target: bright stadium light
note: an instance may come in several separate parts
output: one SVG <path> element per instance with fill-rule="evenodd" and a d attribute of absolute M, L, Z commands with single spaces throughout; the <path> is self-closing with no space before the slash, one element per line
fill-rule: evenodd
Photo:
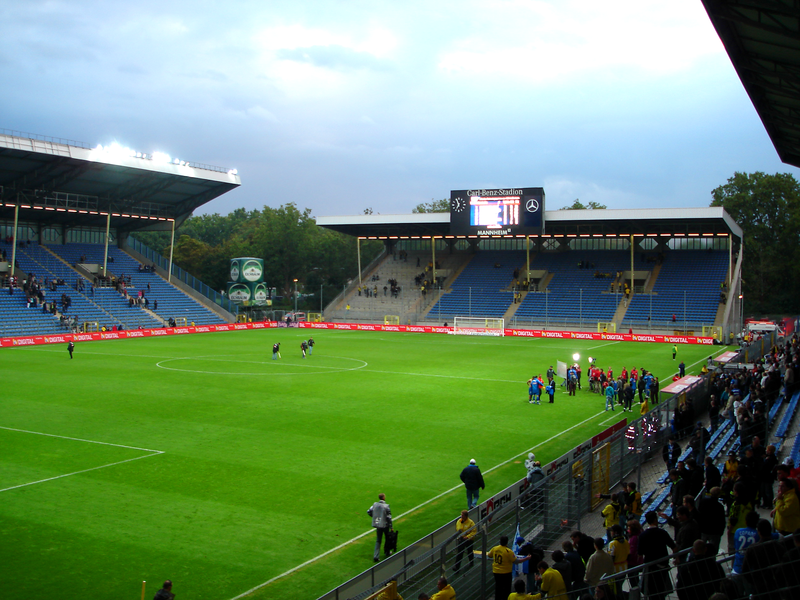
<path fill-rule="evenodd" d="M 168 154 L 161 152 L 154 152 L 152 156 L 152 161 L 160 163 L 171 163 L 171 158 Z"/>

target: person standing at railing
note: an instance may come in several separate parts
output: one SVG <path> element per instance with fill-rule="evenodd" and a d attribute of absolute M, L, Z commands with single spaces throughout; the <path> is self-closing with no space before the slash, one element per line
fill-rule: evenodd
<path fill-rule="evenodd" d="M 487 557 L 493 559 L 492 570 L 495 581 L 495 600 L 507 600 L 511 593 L 513 580 L 512 571 L 513 565 L 530 560 L 530 555 L 519 559 L 508 546 L 508 536 L 501 536 L 499 544 L 488 551 Z"/>
<path fill-rule="evenodd" d="M 654 511 L 648 511 L 644 517 L 648 526 L 640 535 L 638 542 L 638 551 L 645 563 L 656 562 L 644 570 L 643 585 L 643 592 L 648 596 L 649 600 L 663 600 L 672 588 L 669 576 L 669 564 L 667 559 L 671 551 L 675 550 L 676 544 L 672 537 L 658 525 L 658 514 Z"/>
<path fill-rule="evenodd" d="M 468 569 L 474 567 L 474 549 L 473 551 L 474 538 L 476 534 L 475 523 L 469 516 L 469 511 L 462 510 L 460 519 L 456 520 L 456 530 L 459 535 L 457 549 L 457 555 L 453 570 L 457 574 L 460 569 L 462 559 L 465 552 L 467 553 L 469 564 Z"/>

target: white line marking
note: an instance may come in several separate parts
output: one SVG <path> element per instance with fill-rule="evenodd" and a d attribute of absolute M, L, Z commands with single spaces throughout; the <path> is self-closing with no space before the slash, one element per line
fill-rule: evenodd
<path fill-rule="evenodd" d="M 19 488 L 46 482 L 74 475 L 101 469 L 153 456 L 164 454 L 161 450 L 153 453 L 104 465 L 70 473 L 60 475 L 32 482 L 22 484 L 2 489 L 0 489 L 0 493 L 3 492 Z"/>
<path fill-rule="evenodd" d="M 600 423 L 600 425 L 603 425 L 613 420 L 619 421 L 619 417 L 617 415 L 613 415 L 612 417 Z"/>
<path fill-rule="evenodd" d="M 111 443 L 84 439 L 39 432 L 25 430 L 1 426 L 0 429 L 25 433 L 45 436 L 96 444 L 106 445 L 154 453 L 163 453 L 163 451 L 156 450 Z"/>
<path fill-rule="evenodd" d="M 150 453 L 145 455 L 82 470 L 52 477 L 36 481 L 0 489 L 0 493 L 11 490 L 41 483 L 74 475 L 101 469 L 157 455 L 164 454 L 164 451 L 155 450 L 124 445 L 84 439 L 32 431 L 0 426 L 0 429 L 24 433 L 64 439 L 74 441 L 104 445 L 147 452 Z"/>
<path fill-rule="evenodd" d="M 613 341 L 608 343 L 599 345 L 600 346 L 596 346 L 586 349 L 589 350 L 593 350 L 598 348 L 602 348 L 611 345 L 619 344 L 621 342 L 617 341 Z"/>
<path fill-rule="evenodd" d="M 239 600 L 263 588 L 276 581 L 296 572 L 301 569 L 316 562 L 321 559 L 354 542 L 373 533 L 375 530 L 369 530 L 343 543 L 276 576 L 231 599 L 232 600 Z M 518 456 L 526 454 L 555 439 L 565 433 L 590 421 L 600 415 L 601 412 L 556 434 L 525 451 L 493 467 L 483 472 L 489 473 L 515 460 Z M 463 485 L 458 485 L 429 499 L 415 507 L 393 518 L 400 519 L 417 511 L 427 505 L 450 493 L 457 491 Z"/>

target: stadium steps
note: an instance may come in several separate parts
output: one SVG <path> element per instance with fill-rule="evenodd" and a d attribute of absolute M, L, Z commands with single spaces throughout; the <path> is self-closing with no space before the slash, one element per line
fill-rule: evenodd
<path fill-rule="evenodd" d="M 627 311 L 629 304 L 623 296 L 620 300 L 619 305 L 618 305 L 613 317 L 613 321 L 618 328 L 623 320 Z"/>
<path fill-rule="evenodd" d="M 644 293 L 651 293 L 658 279 L 659 273 L 660 275 L 662 265 L 657 263 L 652 267 L 650 275 L 644 288 Z"/>
<path fill-rule="evenodd" d="M 720 302 L 718 308 L 716 316 L 714 321 L 714 325 L 717 326 L 722 325 L 724 317 L 725 310 L 726 304 Z"/>
<path fill-rule="evenodd" d="M 506 323 L 510 323 L 510 321 L 513 317 L 517 310 L 521 305 L 525 298 L 528 293 L 523 291 L 521 294 L 521 298 L 519 303 L 513 302 L 509 307 L 503 317 Z"/>

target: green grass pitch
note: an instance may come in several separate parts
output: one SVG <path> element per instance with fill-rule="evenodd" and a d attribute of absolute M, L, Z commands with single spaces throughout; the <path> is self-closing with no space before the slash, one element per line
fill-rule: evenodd
<path fill-rule="evenodd" d="M 6 599 L 103 597 L 139 599 L 144 579 L 150 599 L 165 578 L 173 579 L 177 597 L 195 600 L 228 600 L 302 564 L 313 562 L 255 592 L 254 598 L 314 598 L 372 565 L 373 533 L 318 560 L 313 559 L 371 529 L 366 510 L 382 491 L 393 508 L 402 548 L 456 516 L 467 502 L 458 475 L 470 458 L 476 458 L 488 483 L 483 499 L 523 476 L 521 460 L 532 447 L 543 461 L 553 459 L 623 416 L 603 413 L 603 399 L 584 390 L 572 399 L 559 389 L 555 404 L 528 405 L 526 379 L 575 354 L 596 356 L 601 367 L 648 367 L 665 382 L 678 370 L 669 345 L 315 330 L 314 354 L 302 360 L 299 345 L 310 330 L 278 329 L 77 344 L 73 361 L 63 345 L 2 349 L 4 390 L 0 404 L 0 560 Z M 689 373 L 696 373 L 711 349 L 699 346 L 678 346 Z M 271 361 L 271 345 L 280 340 L 282 360 Z"/>

